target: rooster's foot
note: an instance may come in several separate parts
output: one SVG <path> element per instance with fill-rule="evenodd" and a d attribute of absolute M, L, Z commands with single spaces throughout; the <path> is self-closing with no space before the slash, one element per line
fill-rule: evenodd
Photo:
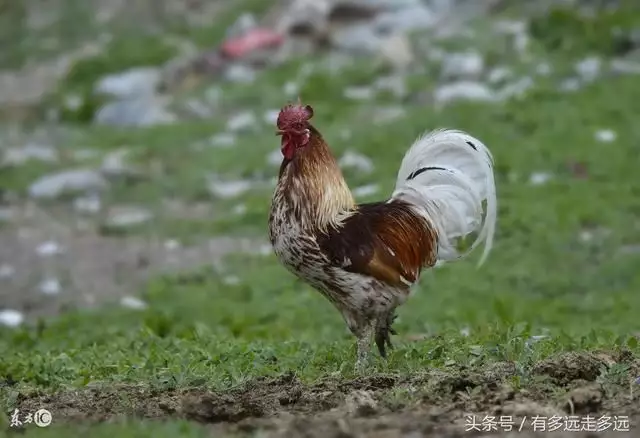
<path fill-rule="evenodd" d="M 389 335 L 397 335 L 396 331 L 391 327 L 397 316 L 394 310 L 388 313 L 387 317 L 380 321 L 379 322 L 376 330 L 375 341 L 379 352 L 382 358 L 387 358 L 387 353 L 386 348 L 388 347 L 390 350 L 394 348 Z"/>

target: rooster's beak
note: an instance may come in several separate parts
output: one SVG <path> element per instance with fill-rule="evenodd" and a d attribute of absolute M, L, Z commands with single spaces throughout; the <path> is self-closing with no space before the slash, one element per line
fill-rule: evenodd
<path fill-rule="evenodd" d="M 278 131 L 274 134 L 277 136 L 280 136 L 284 134 L 284 132 L 282 131 Z"/>

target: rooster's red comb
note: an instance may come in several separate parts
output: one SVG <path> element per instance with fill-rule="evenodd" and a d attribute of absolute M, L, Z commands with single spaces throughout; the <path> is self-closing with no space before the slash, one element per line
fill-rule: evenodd
<path fill-rule="evenodd" d="M 281 130 L 285 130 L 290 127 L 298 126 L 307 122 L 313 117 L 313 108 L 309 105 L 303 105 L 299 100 L 297 104 L 289 104 L 282 108 L 277 119 L 277 127 Z"/>

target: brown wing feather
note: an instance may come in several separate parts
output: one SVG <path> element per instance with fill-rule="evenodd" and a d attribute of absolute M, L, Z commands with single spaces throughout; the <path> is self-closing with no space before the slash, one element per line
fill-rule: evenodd
<path fill-rule="evenodd" d="M 392 286 L 409 288 L 407 283 L 414 283 L 418 278 L 423 266 L 433 266 L 436 261 L 437 236 L 427 222 L 414 213 L 406 203 L 398 201 L 359 205 L 356 213 L 345 220 L 343 226 L 318 237 L 319 245 L 333 264 L 349 271 L 371 276 Z"/>

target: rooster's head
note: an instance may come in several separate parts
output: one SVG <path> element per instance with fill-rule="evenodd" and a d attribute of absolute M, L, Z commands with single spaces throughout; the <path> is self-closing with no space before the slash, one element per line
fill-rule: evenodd
<path fill-rule="evenodd" d="M 306 146 L 309 142 L 310 137 L 309 120 L 313 115 L 313 111 L 312 106 L 299 104 L 290 104 L 282 108 L 277 119 L 277 126 L 278 130 L 276 135 L 282 136 L 281 145 L 281 150 L 284 157 L 289 160 L 292 160 L 297 150 Z"/>

